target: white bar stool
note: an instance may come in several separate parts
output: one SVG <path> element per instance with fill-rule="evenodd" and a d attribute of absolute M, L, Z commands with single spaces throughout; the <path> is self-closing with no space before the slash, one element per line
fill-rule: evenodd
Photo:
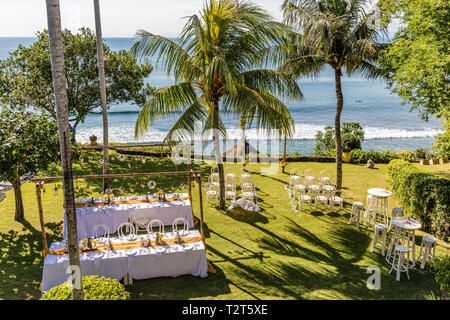
<path fill-rule="evenodd" d="M 391 212 L 391 217 L 389 225 L 389 227 L 388 231 L 390 231 L 392 226 L 392 218 L 402 216 L 404 216 L 404 213 L 402 208 L 394 207 Z"/>
<path fill-rule="evenodd" d="M 359 228 L 359 224 L 362 220 L 363 217 L 360 215 L 363 213 L 364 205 L 362 202 L 354 202 L 352 205 L 352 209 L 349 221 L 349 224 L 354 221 L 356 221 L 356 227 Z"/>
<path fill-rule="evenodd" d="M 366 199 L 366 208 L 364 214 L 364 224 L 367 225 L 368 220 L 369 222 L 369 217 L 371 214 L 372 207 L 372 203 L 373 197 L 370 195 L 368 195 Z"/>
<path fill-rule="evenodd" d="M 375 248 L 380 248 L 383 256 L 385 255 L 386 241 L 387 230 L 387 226 L 383 224 L 375 224 L 375 228 L 374 235 L 373 243 L 372 245 L 371 252 L 373 252 Z M 380 232 L 381 234 L 381 243 L 382 244 L 378 245 L 378 236 Z"/>
<path fill-rule="evenodd" d="M 401 245 L 396 245 L 394 251 L 394 257 L 392 266 L 389 273 L 393 270 L 397 270 L 396 279 L 398 281 L 400 281 L 400 278 L 401 272 L 406 272 L 409 281 L 409 278 L 410 280 L 408 268 L 409 254 L 409 248 L 405 246 Z M 406 258 L 405 260 L 405 256 L 406 254 Z"/>
<path fill-rule="evenodd" d="M 434 262 L 435 256 L 436 243 L 436 239 L 432 237 L 428 236 L 423 236 L 422 241 L 418 259 L 422 259 L 421 267 L 419 268 L 424 269 L 427 260 Z M 424 252 L 422 257 L 422 248 Z"/>

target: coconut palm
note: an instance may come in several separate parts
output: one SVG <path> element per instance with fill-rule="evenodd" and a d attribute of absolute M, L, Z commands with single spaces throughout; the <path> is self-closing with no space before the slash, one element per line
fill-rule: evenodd
<path fill-rule="evenodd" d="M 344 102 L 341 84 L 342 72 L 344 68 L 349 76 L 358 72 L 370 79 L 380 76 L 380 69 L 374 64 L 380 52 L 386 46 L 376 41 L 384 30 L 378 22 L 381 12 L 376 5 L 369 9 L 371 0 L 284 0 L 282 7 L 285 23 L 299 30 L 301 34 L 294 38 L 288 46 L 290 52 L 280 69 L 295 77 L 307 74 L 312 74 L 316 76 L 328 65 L 334 70 L 337 105 L 335 117 L 336 171 L 336 177 L 337 190 L 342 188 L 342 154 L 340 120 Z"/>
<path fill-rule="evenodd" d="M 266 130 L 273 129 L 281 133 L 284 127 L 288 133 L 292 135 L 293 121 L 287 108 L 281 100 L 285 98 L 294 99 L 302 99 L 302 94 L 295 80 L 283 72 L 266 68 L 261 54 L 281 39 L 289 30 L 285 25 L 275 22 L 265 10 L 247 1 L 223 0 L 209 0 L 199 15 L 189 16 L 178 42 L 140 29 L 137 33 L 137 41 L 131 49 L 132 54 L 139 59 L 157 55 L 157 62 L 166 72 L 174 76 L 175 84 L 155 91 L 153 96 L 145 103 L 138 117 L 135 130 L 136 137 L 142 137 L 150 123 L 168 117 L 173 117 L 176 121 L 165 138 L 165 142 L 176 143 L 193 137 L 199 128 L 203 133 L 212 132 L 216 161 L 218 166 L 220 187 L 220 207 L 225 209 L 224 190 L 224 173 L 219 138 L 226 137 L 226 130 L 221 118 L 221 114 L 245 115 L 250 119 L 246 125 Z"/>
<path fill-rule="evenodd" d="M 84 297 L 82 283 L 77 232 L 77 225 L 74 194 L 71 155 L 71 145 L 69 132 L 68 103 L 66 84 L 63 44 L 62 40 L 60 11 L 59 0 L 47 0 L 46 2 L 50 48 L 52 74 L 57 112 L 60 146 L 63 183 L 65 212 L 68 230 L 67 234 L 68 240 L 68 244 L 69 262 L 72 270 L 75 270 L 74 277 L 75 282 L 79 286 L 73 285 L 72 290 L 72 299 L 81 301 Z"/>

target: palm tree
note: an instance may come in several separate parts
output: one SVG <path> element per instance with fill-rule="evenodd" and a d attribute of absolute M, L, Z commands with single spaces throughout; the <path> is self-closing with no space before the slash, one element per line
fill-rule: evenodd
<path fill-rule="evenodd" d="M 103 146 L 108 146 L 108 129 L 106 88 L 105 78 L 104 61 L 104 54 L 103 45 L 100 13 L 99 0 L 93 0 L 94 4 L 95 25 L 96 29 L 97 49 L 98 68 L 99 72 L 100 88 L 101 99 L 103 120 Z M 110 174 L 109 163 L 109 152 L 108 148 L 104 147 L 103 150 L 103 174 Z M 104 191 L 110 187 L 111 183 L 110 179 L 105 178 L 103 188 Z"/>
<path fill-rule="evenodd" d="M 68 230 L 67 234 L 68 240 L 68 244 L 69 262 L 72 269 L 77 268 L 79 272 L 75 272 L 72 281 L 80 286 L 72 286 L 72 297 L 75 301 L 84 299 L 81 274 L 77 230 L 77 225 L 73 183 L 71 152 L 71 146 L 69 130 L 68 107 L 68 100 L 67 96 L 63 46 L 61 28 L 61 22 L 59 0 L 46 0 L 47 13 L 51 61 L 55 99 L 57 110 L 61 158 L 61 162 L 63 181 L 64 201 L 65 211 Z"/>
<path fill-rule="evenodd" d="M 342 154 L 340 120 L 344 102 L 341 84 L 342 71 L 344 67 L 348 75 L 352 75 L 357 72 L 369 78 L 375 78 L 381 75 L 380 70 L 375 64 L 381 50 L 385 48 L 385 45 L 378 43 L 377 39 L 384 30 L 377 22 L 380 14 L 377 4 L 368 11 L 370 0 L 284 0 L 282 7 L 285 23 L 299 29 L 301 33 L 285 48 L 289 53 L 280 69 L 295 77 L 307 74 L 316 75 L 328 65 L 334 70 L 337 105 L 335 119 L 336 167 L 336 189 L 342 189 Z"/>
<path fill-rule="evenodd" d="M 138 39 L 131 49 L 132 54 L 140 59 L 156 55 L 157 61 L 168 74 L 173 74 L 175 81 L 174 85 L 156 90 L 153 95 L 144 105 L 138 117 L 135 130 L 135 137 L 141 137 L 148 128 L 149 123 L 171 116 L 177 120 L 165 138 L 165 142 L 176 143 L 193 136 L 197 129 L 201 129 L 204 133 L 212 131 L 216 162 L 218 166 L 220 187 L 220 208 L 225 209 L 224 190 L 224 173 L 219 138 L 226 136 L 226 130 L 221 118 L 221 114 L 247 115 L 249 119 L 247 126 L 255 125 L 260 129 L 274 129 L 281 133 L 284 127 L 290 133 L 293 129 L 293 120 L 287 108 L 281 100 L 282 98 L 296 99 L 302 98 L 302 94 L 295 80 L 282 72 L 266 68 L 261 54 L 267 52 L 269 47 L 277 43 L 289 30 L 285 25 L 275 22 L 265 10 L 247 1 L 225 0 L 209 0 L 199 15 L 189 16 L 178 42 L 140 29 L 136 35 Z"/>

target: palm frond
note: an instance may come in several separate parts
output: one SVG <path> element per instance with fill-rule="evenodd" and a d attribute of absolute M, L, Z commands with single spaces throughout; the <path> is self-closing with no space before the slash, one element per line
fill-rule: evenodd
<path fill-rule="evenodd" d="M 178 116 L 185 108 L 194 103 L 197 99 L 195 91 L 192 87 L 191 83 L 187 82 L 183 82 L 156 90 L 153 95 L 143 106 L 138 116 L 135 128 L 135 138 L 142 138 L 145 134 L 146 130 L 148 129 L 149 123 L 171 116 Z"/>

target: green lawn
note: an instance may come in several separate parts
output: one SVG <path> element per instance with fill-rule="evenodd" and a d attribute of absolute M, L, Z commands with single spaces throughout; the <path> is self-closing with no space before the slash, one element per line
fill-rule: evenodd
<path fill-rule="evenodd" d="M 373 230 L 364 228 L 357 229 L 347 223 L 352 202 L 356 200 L 365 202 L 367 189 L 374 187 L 388 187 L 386 180 L 386 165 L 376 165 L 376 169 L 370 170 L 363 166 L 344 164 L 344 188 L 347 204 L 343 212 L 332 212 L 327 210 L 294 212 L 291 208 L 285 187 L 289 178 L 288 173 L 263 176 L 259 173 L 260 164 L 250 164 L 249 168 L 253 173 L 262 210 L 258 213 L 246 212 L 236 209 L 229 213 L 217 210 L 213 204 L 205 205 L 205 226 L 207 241 L 207 257 L 218 272 L 203 279 L 187 276 L 176 278 L 162 278 L 137 281 L 129 288 L 133 299 L 427 299 L 431 292 L 439 296 L 432 269 L 428 264 L 424 271 L 416 268 L 410 272 L 410 282 L 403 276 L 401 282 L 395 281 L 395 274 L 388 275 L 388 266 L 378 250 L 370 254 Z M 41 281 L 43 260 L 41 255 L 42 247 L 34 184 L 25 183 L 23 189 L 26 222 L 20 223 L 14 221 L 14 196 L 12 191 L 7 192 L 7 197 L 0 205 L 0 299 L 36 299 L 40 297 L 39 286 Z M 47 185 L 43 196 L 46 225 L 49 243 L 61 239 L 59 232 L 62 221 L 62 189 L 55 197 L 52 185 Z M 185 170 L 185 165 L 175 167 L 168 159 L 161 161 L 133 162 L 132 168 L 116 159 L 112 163 L 112 173 L 132 171 L 143 172 Z M 381 268 L 381 291 L 370 290 L 366 287 L 367 267 L 375 264 Z M 134 187 L 136 193 L 148 192 L 140 183 L 147 183 L 149 179 L 129 179 L 123 181 L 113 180 L 116 191 L 121 184 L 127 189 Z M 318 170 L 326 168 L 334 172 L 334 163 L 290 163 L 286 170 L 312 168 Z M 96 162 L 74 166 L 74 174 L 101 173 L 100 165 Z M 182 178 L 161 177 L 155 179 L 158 186 L 163 186 L 168 190 L 170 186 L 179 187 Z M 193 189 L 194 213 L 199 216 L 198 188 Z M 448 243 L 439 242 L 437 254 L 450 252 Z M 80 191 L 76 197 L 86 197 L 83 183 L 79 183 Z M 100 181 L 90 181 L 91 188 L 98 191 Z M 398 205 L 395 195 L 389 201 L 389 208 Z M 57 167 L 41 175 L 55 175 L 59 173 Z M 209 173 L 210 165 L 195 165 Z M 418 231 L 416 239 L 418 246 L 424 233 Z M 439 172 L 449 172 L 450 164 L 441 167 Z M 236 174 L 241 166 L 236 164 L 235 168 Z"/>

